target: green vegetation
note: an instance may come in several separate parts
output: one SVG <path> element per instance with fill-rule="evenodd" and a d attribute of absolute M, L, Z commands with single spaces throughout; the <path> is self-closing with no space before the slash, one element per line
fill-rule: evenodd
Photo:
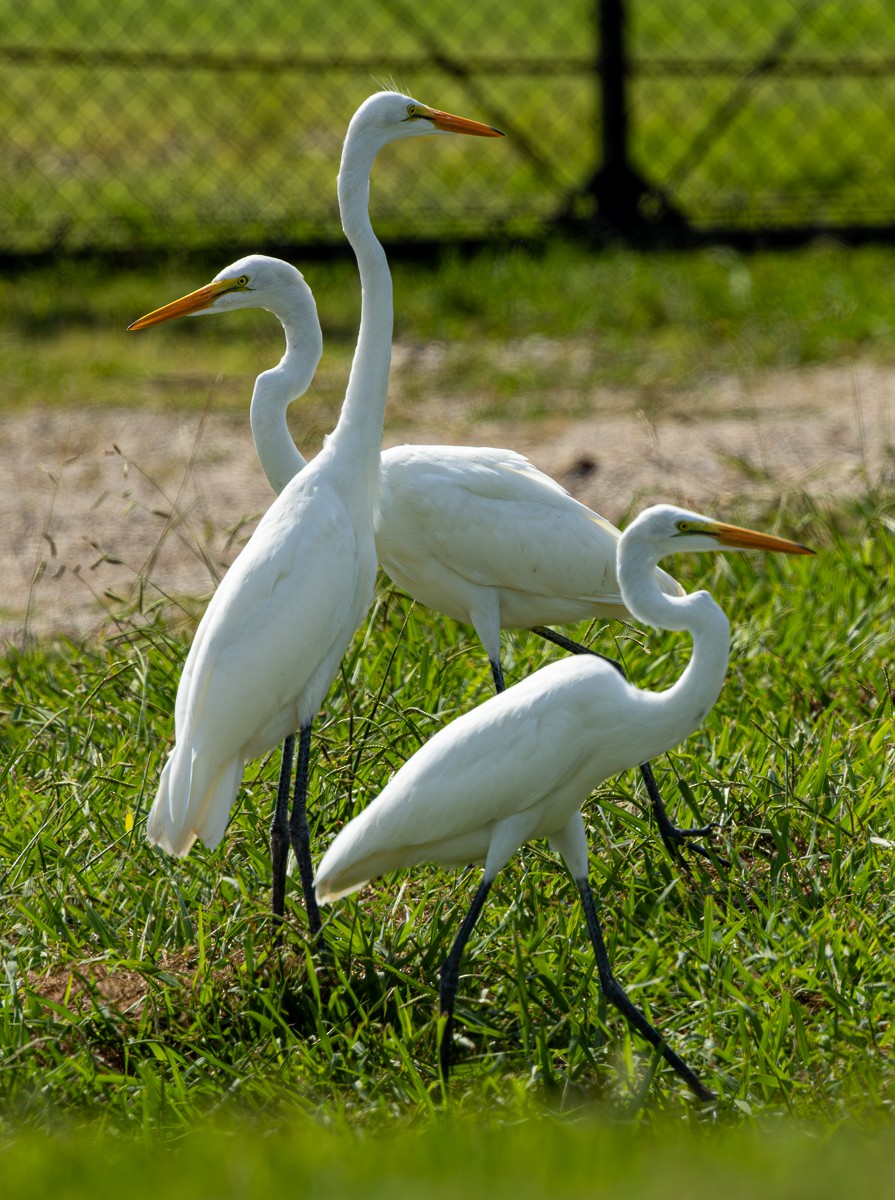
<path fill-rule="evenodd" d="M 831 1132 L 809 1127 L 694 1129 L 671 1123 L 653 1131 L 604 1120 L 528 1121 L 515 1127 L 504 1124 L 499 1117 L 477 1114 L 474 1119 L 433 1123 L 420 1130 L 404 1125 L 386 1137 L 364 1138 L 347 1135 L 343 1129 L 300 1119 L 272 1132 L 265 1122 L 222 1123 L 190 1133 L 178 1145 L 162 1150 L 155 1139 L 126 1140 L 97 1137 L 93 1131 L 50 1137 L 26 1136 L 0 1154 L 5 1183 L 12 1194 L 65 1196 L 77 1200 L 118 1200 L 123 1191 L 137 1200 L 162 1193 L 176 1200 L 211 1194 L 224 1200 L 269 1195 L 286 1186 L 292 1196 L 333 1198 L 363 1196 L 375 1200 L 402 1200 L 423 1194 L 437 1200 L 451 1200 L 464 1191 L 500 1200 L 607 1197 L 654 1200 L 722 1192 L 733 1200 L 839 1200 L 844 1194 L 886 1192 L 895 1174 L 891 1135 L 871 1137 L 851 1129 Z"/>
<path fill-rule="evenodd" d="M 574 888 L 545 846 L 528 846 L 500 876 L 465 960 L 458 1010 L 459 1060 L 446 1099 L 437 1082 L 436 973 L 476 877 L 426 868 L 391 878 L 327 911 L 327 961 L 313 961 L 296 886 L 281 956 L 269 944 L 267 831 L 277 756 L 252 764 L 222 847 L 173 862 L 146 846 L 142 827 L 172 730 L 173 699 L 196 613 L 164 624 L 156 612 L 122 610 L 120 631 L 103 644 L 37 643 L 4 651 L 0 680 L 0 1179 L 26 1194 L 253 1194 L 287 1179 L 297 1194 L 455 1194 L 472 1179 L 499 1197 L 512 1194 L 670 1196 L 724 1185 L 733 1196 L 834 1196 L 891 1178 L 892 1032 L 895 974 L 890 938 L 895 818 L 891 566 L 895 552 L 895 502 L 880 480 L 834 510 L 792 498 L 765 512 L 741 498 L 735 518 L 797 536 L 820 551 L 812 563 L 702 557 L 673 563 L 687 586 L 707 585 L 734 620 L 729 683 L 702 730 L 656 767 L 680 823 L 714 820 L 731 869 L 671 864 L 656 837 L 634 773 L 603 786 L 586 807 L 594 881 L 619 979 L 723 1100 L 711 1119 L 600 1000 Z M 587 406 L 594 383 L 634 387 L 645 396 L 693 388 L 717 373 L 892 355 L 891 251 L 818 245 L 796 255 L 585 255 L 573 247 L 444 261 L 438 269 L 395 263 L 399 395 L 470 396 L 510 419 L 552 409 L 559 370 L 571 405 Z M 112 272 L 87 264 L 0 279 L 0 413 L 28 404 L 197 405 L 214 383 L 217 402 L 244 412 L 252 376 L 280 353 L 280 331 L 266 313 L 176 324 L 141 336 L 123 333 L 129 320 L 207 280 L 224 262 L 176 266 L 166 260 L 151 272 Z M 384 587 L 331 693 L 318 728 L 312 789 L 315 852 L 433 730 L 491 694 L 490 671 L 469 631 L 425 613 Z M 327 353 L 302 426 L 330 426 L 341 398 L 358 320 L 355 267 L 349 261 L 307 266 L 325 325 Z M 576 631 L 619 654 L 639 684 L 661 688 L 678 675 L 690 649 L 678 638 L 614 626 Z M 518 679 L 553 655 L 532 637 L 506 639 L 509 676 Z M 434 346 L 443 356 L 416 378 L 413 357 Z"/>
<path fill-rule="evenodd" d="M 576 413 L 591 411 L 588 389 L 603 384 L 637 388 L 647 404 L 651 397 L 696 387 L 716 375 L 868 357 L 891 359 L 895 321 L 895 292 L 881 283 L 893 274 L 895 255 L 891 248 L 847 249 L 824 241 L 798 253 L 742 255 L 726 249 L 635 256 L 618 251 L 593 256 L 570 244 L 555 244 L 545 251 L 449 257 L 436 267 L 394 262 L 397 342 L 408 352 L 397 359 L 387 420 L 406 418 L 405 398 L 476 399 L 476 412 L 518 420 L 556 412 L 559 404 Z M 216 404 L 244 411 L 256 371 L 282 353 L 282 333 L 273 317 L 260 312 L 178 322 L 143 334 L 125 334 L 127 324 L 143 313 L 200 285 L 226 265 L 221 259 L 178 267 L 165 258 L 153 270 L 127 271 L 67 262 L 51 270 L 0 278 L 0 411 L 36 404 L 150 405 L 158 408 L 203 404 L 213 387 Z M 358 326 L 359 292 L 354 261 L 300 263 L 317 297 L 327 348 L 311 393 L 302 403 L 304 429 L 332 427 L 341 401 Z"/>
<path fill-rule="evenodd" d="M 173 862 L 146 846 L 141 828 L 170 735 L 174 693 L 189 631 L 161 627 L 146 615 L 104 646 L 40 645 L 6 653 L 1 701 L 4 769 L 0 816 L 0 904 L 11 919 L 0 940 L 5 971 L 0 1088 L 6 1130 L 45 1129 L 66 1117 L 152 1138 L 179 1137 L 210 1117 L 255 1121 L 272 1130 L 310 1116 L 357 1130 L 428 1124 L 438 1101 L 435 1000 L 436 972 L 475 873 L 454 878 L 423 867 L 327 909 L 327 961 L 313 963 L 304 940 L 299 888 L 292 886 L 284 955 L 271 952 L 268 919 L 266 830 L 277 757 L 251 765 L 223 846 Z M 837 514 L 790 508 L 779 516 L 785 529 L 818 547 L 819 559 L 799 564 L 733 558 L 674 563 L 686 582 L 703 581 L 734 616 L 732 663 L 725 693 L 699 733 L 656 766 L 680 820 L 719 821 L 719 849 L 733 860 L 731 870 L 675 867 L 656 840 L 633 773 L 604 787 L 587 807 L 594 884 L 603 904 L 612 958 L 626 987 L 723 1098 L 719 1110 L 731 1121 L 785 1114 L 834 1126 L 848 1118 L 874 1123 L 892 1098 L 891 1025 L 895 970 L 888 937 L 895 816 L 891 660 L 895 623 L 886 582 L 895 547 L 892 501 L 871 497 Z M 689 1096 L 600 1001 L 573 886 L 545 847 L 531 846 L 503 872 L 470 948 L 458 1011 L 462 1043 L 448 1108 L 512 1121 L 542 1113 L 598 1114 L 657 1126 L 695 1111 Z M 487 666 L 466 632 L 384 591 L 356 642 L 319 722 L 312 796 L 315 851 L 434 729 L 489 694 Z M 661 688 L 678 675 L 689 651 L 680 639 L 616 628 L 578 631 L 619 652 L 637 682 Z M 521 634 L 511 641 L 510 677 L 530 672 L 546 655 L 538 642 Z M 770 524 L 779 514 L 755 513 L 754 522 Z"/>

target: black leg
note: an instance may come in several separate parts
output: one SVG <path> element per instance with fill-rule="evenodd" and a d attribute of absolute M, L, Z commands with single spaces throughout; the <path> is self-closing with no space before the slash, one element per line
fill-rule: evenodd
<path fill-rule="evenodd" d="M 671 859 L 681 861 L 680 848 L 685 847 L 711 861 L 718 861 L 725 867 L 731 866 L 729 861 L 714 854 L 703 846 L 687 840 L 694 837 L 706 837 L 711 835 L 714 826 L 710 824 L 700 827 L 682 828 L 675 825 L 668 814 L 649 762 L 639 767 L 654 812 L 661 839 Z M 625 672 L 620 662 L 590 649 L 545 626 L 531 627 L 532 632 L 574 654 L 589 654 L 602 659 L 611 665 L 625 678 Z"/>
<path fill-rule="evenodd" d="M 531 626 L 531 632 L 573 654 L 588 654 L 602 659 L 611 665 L 624 677 L 624 671 L 620 662 L 605 655 L 599 653 L 565 636 L 546 626 Z"/>
<path fill-rule="evenodd" d="M 485 877 L 480 884 L 467 914 L 457 934 L 448 956 L 442 966 L 440 974 L 440 1005 L 442 1014 L 447 1018 L 443 1029 L 439 1052 L 440 1071 L 443 1081 L 447 1083 L 449 1076 L 452 1041 L 453 1010 L 459 983 L 459 968 L 462 955 L 469 937 L 481 912 L 494 878 Z"/>
<path fill-rule="evenodd" d="M 661 838 L 671 859 L 680 859 L 680 847 L 685 847 L 710 861 L 717 861 L 727 869 L 731 864 L 727 859 L 715 854 L 698 843 L 687 841 L 688 838 L 710 836 L 714 827 L 711 823 L 701 827 L 682 828 L 675 825 L 671 820 L 663 803 L 660 792 L 649 763 L 642 763 L 639 768 L 651 802 Z"/>
<path fill-rule="evenodd" d="M 501 694 L 505 689 L 505 682 L 500 661 L 488 658 L 489 660 L 495 685 L 496 692 Z"/>
<path fill-rule="evenodd" d="M 289 829 L 292 846 L 297 861 L 304 894 L 310 933 L 315 939 L 320 931 L 322 923 L 313 885 L 313 871 L 310 847 L 310 833 L 307 818 L 307 799 L 311 735 L 312 726 L 310 722 L 299 731 L 299 751 L 296 769 L 294 797 Z"/>
<path fill-rule="evenodd" d="M 275 926 L 280 927 L 284 914 L 286 873 L 289 843 L 288 807 L 295 739 L 293 735 L 289 735 L 283 742 L 281 766 L 274 813 L 270 828 L 270 847 L 272 870 L 272 891 L 271 904 Z"/>
<path fill-rule="evenodd" d="M 575 880 L 583 903 L 589 936 L 594 949 L 601 989 L 608 1002 L 618 1008 L 632 1026 L 656 1049 L 702 1101 L 711 1103 L 716 1097 L 674 1051 L 670 1049 L 658 1032 L 630 1000 L 612 973 L 591 889 L 587 878 Z"/>

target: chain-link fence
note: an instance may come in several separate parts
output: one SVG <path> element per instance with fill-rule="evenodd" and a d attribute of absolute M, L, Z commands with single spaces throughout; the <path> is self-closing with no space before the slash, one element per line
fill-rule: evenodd
<path fill-rule="evenodd" d="M 588 228 L 692 230 L 875 226 L 895 233 L 895 7 L 890 0 L 736 0 L 723 4 L 660 0 L 478 1 L 465 7 L 442 0 L 307 0 L 287 6 L 279 0 L 216 0 L 200 7 L 181 0 L 28 0 L 0 0 L 2 172 L 0 179 L 0 251 L 11 253 L 160 246 L 194 248 L 225 241 L 255 248 L 339 239 L 334 183 L 345 124 L 359 101 L 386 81 L 424 101 L 499 125 L 510 135 L 503 143 L 470 144 L 464 139 L 433 139 L 384 152 L 375 168 L 376 227 L 388 241 L 542 231 L 560 219 Z"/>

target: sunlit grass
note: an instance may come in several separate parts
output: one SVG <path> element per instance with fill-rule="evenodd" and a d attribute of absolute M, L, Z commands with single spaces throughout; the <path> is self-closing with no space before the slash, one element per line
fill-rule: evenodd
<path fill-rule="evenodd" d="M 521 247 L 507 253 L 447 258 L 435 267 L 394 261 L 397 342 L 389 420 L 406 424 L 418 399 L 473 403 L 478 416 L 533 421 L 550 414 L 583 415 L 595 386 L 636 388 L 644 400 L 691 389 L 719 376 L 864 358 L 891 359 L 895 321 L 895 293 L 880 283 L 893 273 L 893 251 L 887 247 L 850 250 L 824 243 L 791 255 L 743 255 L 721 249 L 692 254 L 594 254 L 560 243 L 541 253 Z M 273 316 L 260 312 L 184 321 L 137 334 L 126 334 L 127 325 L 145 312 L 204 283 L 227 263 L 218 261 L 185 267 L 167 262 L 137 272 L 70 263 L 42 272 L 6 276 L 0 283 L 0 411 L 45 404 L 146 405 L 158 408 L 200 407 L 213 389 L 216 405 L 243 410 L 257 370 L 278 360 L 283 336 Z M 326 341 L 321 369 L 303 408 L 305 426 L 331 428 L 344 392 L 359 316 L 359 289 L 354 262 L 299 262 L 316 295 Z"/>
<path fill-rule="evenodd" d="M 142 828 L 172 733 L 173 700 L 198 605 L 191 599 L 178 622 L 128 608 L 106 642 L 33 643 L 5 651 L 0 692 L 0 1105 L 0 1179 L 21 1191 L 154 1187 L 195 1194 L 203 1177 L 223 1196 L 288 1175 L 296 1190 L 395 1191 L 406 1177 L 438 1196 L 472 1173 L 494 1191 L 667 1195 L 718 1185 L 737 1195 L 834 1194 L 866 1171 L 884 1181 L 891 1157 L 857 1133 L 887 1124 L 893 1098 L 891 1015 L 895 998 L 891 941 L 895 812 L 891 573 L 895 504 L 883 488 L 831 510 L 791 497 L 775 511 L 755 511 L 744 498 L 730 516 L 800 538 L 820 551 L 810 564 L 739 557 L 680 559 L 673 568 L 690 586 L 707 586 L 733 618 L 732 659 L 724 694 L 700 731 L 656 766 L 661 785 L 681 824 L 713 820 L 731 870 L 671 864 L 657 838 L 633 773 L 604 785 L 586 807 L 592 874 L 619 979 L 722 1099 L 712 1122 L 600 998 L 574 887 L 544 845 L 529 846 L 502 872 L 465 958 L 458 1005 L 458 1062 L 445 1104 L 437 1078 L 436 974 L 477 876 L 420 868 L 327 909 L 327 961 L 312 959 L 298 890 L 290 883 L 288 935 L 281 955 L 270 947 L 267 830 L 278 756 L 251 764 L 222 847 L 173 861 L 146 846 Z M 587 257 L 572 247 L 445 261 L 438 270 L 396 263 L 398 421 L 417 397 L 477 395 L 478 412 L 514 418 L 573 410 L 593 382 L 678 391 L 715 374 L 891 354 L 890 251 L 819 246 L 790 258 L 730 254 Z M 161 263 L 156 271 L 105 273 L 90 265 L 0 280 L 0 409 L 35 403 L 173 406 L 214 402 L 243 412 L 255 372 L 281 354 L 281 334 L 267 313 L 183 323 L 138 336 L 123 331 L 136 316 L 203 283 L 225 263 L 186 267 Z M 315 853 L 437 727 L 491 695 L 490 671 L 470 631 L 437 619 L 384 587 L 316 724 L 312 797 Z M 354 264 L 309 264 L 328 346 L 302 425 L 331 426 L 342 395 L 357 324 Z M 664 687 L 679 675 L 690 649 L 683 639 L 613 625 L 576 632 L 620 655 L 640 686 Z M 509 677 L 517 680 L 554 655 L 530 635 L 504 637 Z"/>
<path fill-rule="evenodd" d="M 429 867 L 390 878 L 326 911 L 327 961 L 312 960 L 296 884 L 288 895 L 289 930 L 281 955 L 272 950 L 268 917 L 268 823 L 277 755 L 251 765 L 223 845 L 176 862 L 147 847 L 142 828 L 168 742 L 175 689 L 192 624 L 174 630 L 149 620 L 101 644 L 34 645 L 6 652 L 0 704 L 3 772 L 0 800 L 0 903 L 3 913 L 0 1102 L 7 1133 L 91 1118 L 109 1129 L 176 1139 L 218 1112 L 251 1114 L 268 1131 L 308 1117 L 359 1131 L 430 1123 L 438 1103 L 436 981 L 457 917 L 473 891 L 476 873 L 449 876 Z M 729 870 L 670 863 L 646 814 L 635 774 L 605 784 L 586 807 L 595 889 L 602 902 L 611 957 L 624 986 L 721 1097 L 720 1113 L 730 1120 L 876 1121 L 889 1110 L 893 1087 L 891 1026 L 895 973 L 889 942 L 895 814 L 891 655 L 895 626 L 887 585 L 895 545 L 891 499 L 872 495 L 837 513 L 792 506 L 782 517 L 785 531 L 817 546 L 818 559 L 798 564 L 735 557 L 676 561 L 675 570 L 691 585 L 704 582 L 734 618 L 729 682 L 701 731 L 655 766 L 679 822 L 717 820 L 719 850 L 734 862 Z M 466 956 L 458 1006 L 459 1056 L 448 1107 L 521 1121 L 552 1112 L 637 1120 L 652 1128 L 699 1113 L 677 1077 L 660 1067 L 600 998 L 574 887 L 545 846 L 526 847 L 501 874 Z M 491 694 L 488 667 L 469 632 L 384 591 L 357 638 L 317 725 L 312 790 L 314 853 L 436 728 Z M 680 638 L 617 627 L 580 632 L 621 653 L 638 684 L 663 688 L 679 675 L 689 649 Z M 551 655 L 534 638 L 521 634 L 506 640 L 510 677 L 518 679 Z M 753 513 L 754 523 L 773 524 L 776 513 Z"/>

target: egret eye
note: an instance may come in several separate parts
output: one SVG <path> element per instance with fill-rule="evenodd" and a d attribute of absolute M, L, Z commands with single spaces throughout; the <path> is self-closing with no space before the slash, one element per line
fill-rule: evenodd
<path fill-rule="evenodd" d="M 687 520 L 683 520 L 678 522 L 677 523 L 677 530 L 682 533 L 690 531 L 691 525 Z"/>
<path fill-rule="evenodd" d="M 244 287 L 248 285 L 249 281 L 249 277 L 247 275 L 243 275 L 238 278 L 236 282 L 237 286 Z"/>

